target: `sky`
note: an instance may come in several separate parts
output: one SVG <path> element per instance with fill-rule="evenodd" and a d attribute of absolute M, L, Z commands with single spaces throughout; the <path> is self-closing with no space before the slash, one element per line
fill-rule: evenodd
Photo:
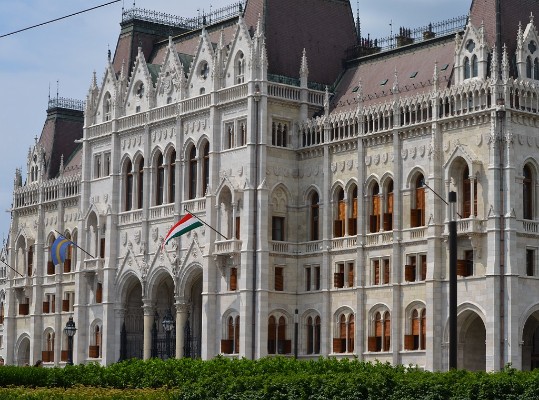
<path fill-rule="evenodd" d="M 25 178 L 28 149 L 33 145 L 35 137 L 39 137 L 45 121 L 49 90 L 52 97 L 56 96 L 57 88 L 60 97 L 85 100 L 93 72 L 96 71 L 99 83 L 105 69 L 109 47 L 113 54 L 120 30 L 122 7 L 129 9 L 134 6 L 184 17 L 193 17 L 205 12 L 233 4 L 235 0 L 135 0 L 124 0 L 29 30 L 0 38 L 0 88 L 3 93 L 0 97 L 0 240 L 7 237 L 9 233 L 13 186 L 16 168 L 22 168 Z M 411 28 L 422 26 L 467 14 L 472 0 L 359 0 L 359 7 L 362 36 L 374 38 L 387 37 L 401 26 Z M 0 0 L 0 36 L 107 3 L 112 0 Z M 355 15 L 358 4 L 352 0 L 352 8 Z"/>

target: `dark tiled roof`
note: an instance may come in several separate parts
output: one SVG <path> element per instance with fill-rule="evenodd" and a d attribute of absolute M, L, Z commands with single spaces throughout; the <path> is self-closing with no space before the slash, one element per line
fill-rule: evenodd
<path fill-rule="evenodd" d="M 357 89 L 360 79 L 363 92 L 363 105 L 369 105 L 391 101 L 396 69 L 400 96 L 410 96 L 425 93 L 432 90 L 432 85 L 435 62 L 438 63 L 439 86 L 442 87 L 450 85 L 451 74 L 454 60 L 454 37 L 451 35 L 428 42 L 396 49 L 392 51 L 360 59 L 357 64 L 346 71 L 337 86 L 335 95 L 331 102 L 335 112 L 345 111 L 356 107 Z"/>
<path fill-rule="evenodd" d="M 248 0 L 246 5 L 245 18 L 247 25 L 255 28 L 260 14 L 263 20 L 268 56 L 268 73 L 298 78 L 302 53 L 305 47 L 308 60 L 309 72 L 309 81 L 327 84 L 333 84 L 342 70 L 342 61 L 345 56 L 346 49 L 356 44 L 356 31 L 350 2 L 345 0 Z"/>
<path fill-rule="evenodd" d="M 74 141 L 82 138 L 83 132 L 83 112 L 61 108 L 54 108 L 47 111 L 47 117 L 39 141 L 45 151 L 47 161 L 45 179 L 51 179 L 55 177 L 59 174 L 62 154 L 64 158 L 64 161 L 70 158 L 78 145 Z"/>
<path fill-rule="evenodd" d="M 470 11 L 470 20 L 474 26 L 480 27 L 483 22 L 488 43 L 492 48 L 496 43 L 496 2 L 500 1 L 501 19 L 501 45 L 506 45 L 509 57 L 512 58 L 516 49 L 516 41 L 519 22 L 521 22 L 523 31 L 529 22 L 531 12 L 537 18 L 539 15 L 539 0 L 512 0 L 508 1 L 497 0 L 473 0 Z M 511 62 L 510 74 L 515 75 L 514 66 Z"/>

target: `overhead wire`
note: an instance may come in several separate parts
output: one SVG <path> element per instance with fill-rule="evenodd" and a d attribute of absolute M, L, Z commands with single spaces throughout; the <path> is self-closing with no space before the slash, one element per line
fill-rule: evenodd
<path fill-rule="evenodd" d="M 109 2 L 93 7 L 80 11 L 64 16 L 57 18 L 41 23 L 34 25 L 21 29 L 5 34 L 0 35 L 0 38 L 2 38 L 22 32 L 28 30 L 48 24 L 54 22 L 71 17 L 77 15 L 90 11 L 121 1 L 122 0 L 114 0 Z"/>

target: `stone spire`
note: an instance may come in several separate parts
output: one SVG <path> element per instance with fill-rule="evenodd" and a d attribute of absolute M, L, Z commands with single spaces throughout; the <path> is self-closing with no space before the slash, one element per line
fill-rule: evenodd
<path fill-rule="evenodd" d="M 438 63 L 436 59 L 435 62 L 433 74 L 433 91 L 436 92 L 438 91 L 439 87 L 439 80 L 438 67 Z"/>
<path fill-rule="evenodd" d="M 308 63 L 306 54 L 306 50 L 304 47 L 303 50 L 301 61 L 300 72 L 299 70 L 300 78 L 300 86 L 303 87 L 307 87 L 308 77 L 309 72 L 308 67 Z"/>
<path fill-rule="evenodd" d="M 504 44 L 503 48 L 502 59 L 502 80 L 505 84 L 509 78 L 509 63 L 506 45 Z"/>

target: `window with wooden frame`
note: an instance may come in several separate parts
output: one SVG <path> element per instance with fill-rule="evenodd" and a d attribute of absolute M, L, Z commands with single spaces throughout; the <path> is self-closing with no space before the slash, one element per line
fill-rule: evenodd
<path fill-rule="evenodd" d="M 386 195 L 384 219 L 383 223 L 384 231 L 393 231 L 393 205 L 394 201 L 393 190 L 393 181 L 394 180 L 390 179 L 386 186 Z"/>
<path fill-rule="evenodd" d="M 268 318 L 268 345 L 267 343 L 268 354 L 290 354 L 292 350 L 291 345 L 291 340 L 286 340 L 287 324 L 285 316 L 280 316 L 278 319 L 273 315 Z"/>
<path fill-rule="evenodd" d="M 404 350 L 424 350 L 426 347 L 426 310 L 419 308 L 414 308 L 408 316 L 409 320 L 409 329 L 408 327 L 410 333 L 405 335 L 404 340 Z"/>
<path fill-rule="evenodd" d="M 340 237 L 344 236 L 345 231 L 346 209 L 346 205 L 344 199 L 344 191 L 342 188 L 338 188 L 336 195 L 336 200 L 337 206 L 335 211 L 336 217 L 334 221 L 334 237 Z"/>
<path fill-rule="evenodd" d="M 235 316 L 229 316 L 226 320 L 225 339 L 221 339 L 221 353 L 226 354 L 239 354 L 240 346 L 239 340 L 240 336 L 240 319 L 239 315 Z"/>
<path fill-rule="evenodd" d="M 466 166 L 463 172 L 462 179 L 463 185 L 462 208 L 462 218 L 470 218 L 472 211 L 471 207 L 472 199 L 472 180 L 470 179 L 468 166 Z M 477 180 L 473 180 L 475 194 L 473 200 L 474 211 L 474 215 L 477 215 Z"/>
<path fill-rule="evenodd" d="M 274 290 L 277 291 L 283 291 L 284 289 L 284 267 L 280 266 L 276 266 L 275 268 L 274 266 Z"/>
<path fill-rule="evenodd" d="M 357 235 L 357 229 L 358 207 L 358 193 L 357 186 L 354 186 L 351 196 L 351 203 L 350 207 L 351 211 L 350 216 L 348 223 L 348 234 L 351 236 Z"/>
<path fill-rule="evenodd" d="M 370 233 L 375 233 L 380 231 L 380 214 L 381 210 L 380 205 L 379 187 L 378 183 L 375 183 L 372 188 L 371 193 L 371 204 L 370 227 Z"/>
<path fill-rule="evenodd" d="M 238 288 L 238 279 L 237 272 L 238 272 L 236 267 L 232 267 L 230 268 L 229 279 L 229 290 L 232 291 L 236 291 Z"/>
<path fill-rule="evenodd" d="M 373 352 L 390 351 L 391 324 L 391 320 L 389 311 L 382 312 L 378 311 L 374 314 L 372 330 L 373 335 L 368 337 L 368 351 Z"/>
<path fill-rule="evenodd" d="M 333 337 L 333 353 L 350 353 L 354 351 L 354 345 L 355 323 L 353 314 L 348 314 L 342 313 L 338 318 L 338 328 L 337 337 Z"/>
<path fill-rule="evenodd" d="M 102 303 L 103 287 L 101 282 L 98 282 L 96 286 L 95 303 L 99 303 L 98 304 Z"/>
<path fill-rule="evenodd" d="M 168 160 L 167 166 L 168 170 L 168 203 L 174 203 L 175 201 L 176 174 L 176 152 L 174 149 L 170 154 Z"/>
<path fill-rule="evenodd" d="M 143 208 L 144 190 L 144 158 L 140 157 L 138 164 L 138 168 L 137 183 L 138 187 L 137 194 L 137 206 L 138 210 Z"/>
<path fill-rule="evenodd" d="M 426 279 L 427 267 L 427 254 L 408 254 L 404 274 L 406 283 L 407 282 L 423 281 Z"/>
<path fill-rule="evenodd" d="M 416 179 L 413 194 L 410 223 L 412 228 L 416 227 L 420 227 L 425 225 L 425 199 L 424 176 L 421 174 L 419 174 Z"/>
<path fill-rule="evenodd" d="M 347 265 L 348 271 L 347 275 L 347 279 L 348 287 L 354 287 L 355 285 L 355 266 L 354 262 L 348 262 Z"/>
<path fill-rule="evenodd" d="M 391 271 L 390 268 L 390 257 L 381 257 L 379 258 L 375 258 L 371 260 L 371 266 L 372 285 L 376 285 L 389 284 L 390 282 Z"/>
<path fill-rule="evenodd" d="M 473 250 L 466 250 L 463 252 L 464 258 L 462 259 L 457 259 L 457 276 L 466 277 L 474 275 L 474 254 Z"/>
<path fill-rule="evenodd" d="M 319 316 L 314 317 L 310 316 L 307 319 L 307 327 L 306 325 L 307 333 L 307 354 L 319 354 L 321 346 L 320 347 L 321 341 L 320 337 L 321 333 L 321 320 Z"/>
<path fill-rule="evenodd" d="M 54 341 L 55 336 L 54 332 L 51 331 L 47 331 L 44 338 L 45 343 L 44 344 L 44 348 L 42 351 L 42 356 L 41 358 L 43 362 L 54 362 Z"/>
<path fill-rule="evenodd" d="M 44 299 L 42 306 L 42 310 L 43 314 L 54 313 L 55 313 L 55 294 L 47 293 L 49 294 L 45 294 Z"/>

